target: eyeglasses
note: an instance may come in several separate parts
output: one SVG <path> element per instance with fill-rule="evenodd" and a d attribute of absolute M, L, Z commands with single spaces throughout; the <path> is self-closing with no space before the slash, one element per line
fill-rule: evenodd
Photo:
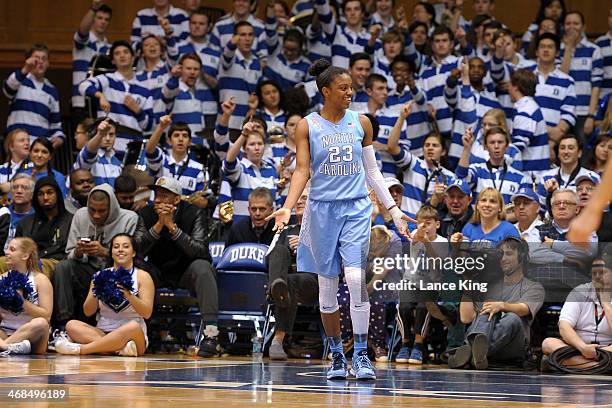
<path fill-rule="evenodd" d="M 589 193 L 594 191 L 594 187 L 592 186 L 587 186 L 583 187 L 577 187 L 576 190 L 579 193 L 583 192 L 587 192 Z"/>
<path fill-rule="evenodd" d="M 11 188 L 18 191 L 18 190 L 29 191 L 31 190 L 31 188 L 30 186 L 20 185 L 13 185 Z"/>
<path fill-rule="evenodd" d="M 562 206 L 571 207 L 576 206 L 578 205 L 574 202 L 568 201 L 559 201 L 552 203 L 553 208 L 554 207 L 558 207 Z"/>

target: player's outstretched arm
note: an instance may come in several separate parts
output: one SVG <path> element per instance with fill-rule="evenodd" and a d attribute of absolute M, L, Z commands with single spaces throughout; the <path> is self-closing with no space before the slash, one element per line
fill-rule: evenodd
<path fill-rule="evenodd" d="M 296 168 L 291 178 L 289 190 L 287 198 L 283 207 L 276 211 L 266 218 L 266 221 L 275 219 L 274 231 L 279 232 L 288 224 L 291 213 L 299 198 L 302 194 L 307 183 L 310 178 L 310 151 L 308 125 L 306 119 L 301 119 L 297 126 L 295 135 L 296 145 Z"/>
<path fill-rule="evenodd" d="M 365 134 L 363 142 L 362 157 L 367 183 L 371 186 L 382 203 L 389 212 L 393 219 L 398 231 L 403 235 L 409 238 L 410 234 L 406 221 L 415 222 L 417 221 L 409 217 L 400 210 L 397 206 L 386 186 L 382 175 L 378 167 L 372 142 L 373 138 L 373 131 L 371 123 L 369 119 L 363 115 L 360 115 L 360 122 Z"/>
<path fill-rule="evenodd" d="M 580 213 L 570 224 L 570 229 L 567 234 L 568 241 L 579 245 L 588 246 L 591 234 L 599 228 L 602 219 L 603 213 L 612 199 L 612 160 L 609 160 L 601 181 L 588 202 L 587 205 Z"/>

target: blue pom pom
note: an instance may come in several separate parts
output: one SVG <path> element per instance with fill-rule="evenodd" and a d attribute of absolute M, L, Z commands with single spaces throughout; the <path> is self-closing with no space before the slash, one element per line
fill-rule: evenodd
<path fill-rule="evenodd" d="M 102 270 L 95 275 L 94 279 L 93 294 L 104 303 L 110 306 L 119 305 L 126 301 L 126 299 L 118 285 L 122 286 L 129 290 L 131 290 L 133 283 L 131 271 L 121 267 L 116 270 L 109 268 Z"/>
<path fill-rule="evenodd" d="M 23 305 L 24 299 L 26 299 L 32 294 L 34 290 L 28 279 L 27 275 L 16 271 L 10 271 L 5 277 L 0 280 L 0 306 L 14 314 L 18 314 L 23 312 Z M 16 290 L 22 290 L 23 297 L 18 294 Z"/>

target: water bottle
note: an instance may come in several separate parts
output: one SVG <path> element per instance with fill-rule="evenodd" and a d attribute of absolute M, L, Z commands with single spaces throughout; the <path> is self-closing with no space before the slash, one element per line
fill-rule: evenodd
<path fill-rule="evenodd" d="M 263 337 L 257 334 L 255 334 L 252 338 L 252 358 L 254 362 L 262 362 L 263 358 Z"/>

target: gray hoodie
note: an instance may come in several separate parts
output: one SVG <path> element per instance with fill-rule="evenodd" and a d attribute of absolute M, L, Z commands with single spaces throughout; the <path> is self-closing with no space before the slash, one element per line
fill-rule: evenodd
<path fill-rule="evenodd" d="M 81 259 L 75 256 L 76 243 L 80 238 L 87 237 L 94 241 L 99 241 L 103 245 L 108 247 L 110 241 L 116 234 L 123 233 L 134 234 L 137 228 L 139 216 L 134 212 L 129 210 L 121 209 L 116 198 L 112 187 L 108 184 L 102 184 L 91 190 L 89 198 L 94 191 L 102 191 L 108 195 L 110 204 L 109 213 L 107 218 L 103 226 L 95 226 L 90 218 L 87 207 L 78 209 L 74 215 L 71 225 L 66 247 L 66 251 L 69 259 L 74 259 L 81 262 L 86 263 L 100 269 L 106 266 L 106 259 L 99 257 L 89 257 L 85 254 Z"/>

